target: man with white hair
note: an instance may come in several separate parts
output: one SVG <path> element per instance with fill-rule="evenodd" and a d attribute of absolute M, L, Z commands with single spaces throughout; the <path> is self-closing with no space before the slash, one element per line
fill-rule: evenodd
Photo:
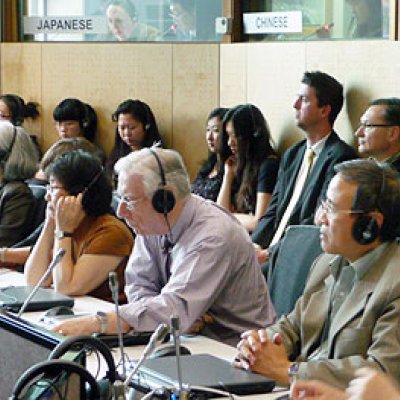
<path fill-rule="evenodd" d="M 250 236 L 235 218 L 214 203 L 191 194 L 189 178 L 180 155 L 176 151 L 151 148 L 131 153 L 117 163 L 116 168 L 119 177 L 118 192 L 121 198 L 117 212 L 137 233 L 134 249 L 126 269 L 126 289 L 128 304 L 120 307 L 123 331 L 127 332 L 132 329 L 140 331 L 154 330 L 159 323 L 169 323 L 172 314 L 180 317 L 182 332 L 189 332 L 194 325 L 200 333 L 228 343 L 236 343 L 242 331 L 271 324 L 275 319 L 275 313 L 271 304 L 267 288 L 256 260 Z M 112 334 L 118 330 L 115 312 L 64 323 L 55 328 L 65 334 L 89 334 L 96 332 Z"/>

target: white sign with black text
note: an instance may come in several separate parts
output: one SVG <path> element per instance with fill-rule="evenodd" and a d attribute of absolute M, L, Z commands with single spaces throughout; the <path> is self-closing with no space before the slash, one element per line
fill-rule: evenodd
<path fill-rule="evenodd" d="M 244 29 L 244 34 L 268 34 L 291 33 L 301 33 L 303 29 L 302 22 L 302 11 L 289 11 L 287 12 L 270 12 L 250 13 L 246 13 L 243 15 Z"/>
<path fill-rule="evenodd" d="M 24 16 L 24 34 L 46 34 L 55 33 L 98 34 L 104 34 L 108 32 L 107 22 L 105 17 L 101 16 L 54 16 L 42 17 Z"/>

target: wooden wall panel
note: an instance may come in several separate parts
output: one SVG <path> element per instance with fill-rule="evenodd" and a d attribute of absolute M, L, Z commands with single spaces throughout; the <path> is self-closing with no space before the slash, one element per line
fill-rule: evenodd
<path fill-rule="evenodd" d="M 171 95 L 172 89 L 171 82 L 171 49 L 169 45 L 124 44 L 118 45 L 92 43 L 94 44 L 43 44 L 43 103 L 48 111 L 45 116 L 45 149 L 58 138 L 53 128 L 52 111 L 58 102 L 66 97 L 77 97 L 91 104 L 97 112 L 99 117 L 99 130 L 97 139 L 107 152 L 111 149 L 114 141 L 115 124 L 111 121 L 111 115 L 120 102 L 128 98 L 138 98 L 148 103 L 155 114 L 160 130 L 168 145 L 170 141 L 171 129 Z"/>
<path fill-rule="evenodd" d="M 256 105 L 263 110 L 265 116 L 270 127 L 271 133 L 278 150 L 286 148 L 303 137 L 302 133 L 296 128 L 294 121 L 294 113 L 293 104 L 305 66 L 305 54 L 304 47 L 301 47 L 294 43 L 273 43 L 267 47 L 263 44 L 249 44 L 248 52 L 247 69 L 248 73 L 247 82 L 247 92 L 248 96 L 247 101 Z"/>
<path fill-rule="evenodd" d="M 231 107 L 237 104 L 244 103 L 247 98 L 247 45 L 243 44 L 232 44 L 228 45 L 222 44 L 220 51 L 220 104 L 224 107 Z"/>
<path fill-rule="evenodd" d="M 205 128 L 207 116 L 212 109 L 219 105 L 219 44 L 174 44 L 173 49 L 173 89 L 172 93 L 173 115 L 173 130 L 172 147 L 182 154 L 186 165 L 192 178 L 199 169 L 202 162 L 207 156 L 207 148 L 205 138 Z"/>
<path fill-rule="evenodd" d="M 42 104 L 41 91 L 41 71 L 42 67 L 41 56 L 41 44 L 28 45 L 30 44 L 1 43 L 1 50 L 0 70 L 1 78 L 1 94 L 12 93 L 17 94 L 23 97 L 25 101 L 31 101 L 36 102 L 40 105 Z M 25 127 L 27 131 L 38 136 L 39 143 L 42 139 L 42 119 L 40 118 L 35 121 L 27 120 Z M 43 113 L 41 106 L 38 110 Z"/>

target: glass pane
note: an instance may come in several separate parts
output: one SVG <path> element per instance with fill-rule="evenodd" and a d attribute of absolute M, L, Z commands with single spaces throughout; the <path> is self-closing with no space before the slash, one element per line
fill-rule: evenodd
<path fill-rule="evenodd" d="M 339 39 L 389 39 L 390 0 L 252 0 L 243 4 L 245 33 L 244 37 L 246 41 L 308 40 Z M 298 28 L 296 24 L 296 18 L 300 21 Z"/>
<path fill-rule="evenodd" d="M 222 35 L 216 33 L 216 18 L 221 17 L 223 0 L 67 0 L 20 0 L 21 4 L 27 3 L 23 25 L 23 41 L 184 41 L 222 41 Z"/>

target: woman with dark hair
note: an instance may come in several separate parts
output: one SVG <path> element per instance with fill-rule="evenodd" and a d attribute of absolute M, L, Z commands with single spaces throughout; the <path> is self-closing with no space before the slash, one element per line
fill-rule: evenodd
<path fill-rule="evenodd" d="M 19 127 L 13 126 L 10 122 L 4 121 L 0 121 L 0 246 L 10 246 L 16 243 L 24 237 L 31 229 L 30 222 L 31 212 L 34 202 L 33 196 L 25 181 L 33 176 L 37 169 L 38 160 L 38 156 L 33 143 L 27 134 Z"/>
<path fill-rule="evenodd" d="M 279 165 L 279 159 L 271 144 L 272 140 L 268 126 L 262 113 L 256 106 L 249 104 L 236 106 L 228 111 L 223 120 L 223 130 L 218 139 L 218 150 L 221 155 L 220 167 L 224 174 L 221 189 L 217 199 L 217 203 L 233 213 L 246 228 L 249 232 L 253 231 L 258 221 L 265 213 L 268 207 L 276 181 Z"/>
<path fill-rule="evenodd" d="M 44 227 L 25 265 L 25 276 L 29 285 L 35 285 L 43 275 L 51 261 L 53 256 L 59 249 L 64 248 L 67 252 L 46 282 L 48 287 L 52 282 L 56 290 L 68 295 L 89 295 L 110 301 L 111 295 L 108 286 L 108 273 L 115 270 L 123 283 L 124 268 L 133 246 L 133 237 L 126 225 L 110 214 L 110 208 L 112 192 L 111 185 L 104 172 L 99 159 L 95 156 L 77 149 L 62 155 L 47 167 L 46 174 L 50 177 L 46 197 L 48 203 Z M 122 295 L 124 284 L 120 285 Z"/>
<path fill-rule="evenodd" d="M 116 178 L 114 174 L 114 166 L 117 161 L 131 152 L 146 147 L 150 147 L 157 142 L 162 146 L 162 141 L 153 112 L 147 104 L 139 100 L 127 99 L 120 104 L 112 116 L 112 120 L 117 123 L 114 145 L 106 165 L 107 174 L 116 184 Z"/>
<path fill-rule="evenodd" d="M 34 102 L 25 103 L 24 99 L 17 95 L 13 94 L 6 94 L 0 96 L 0 120 L 6 120 L 11 122 L 15 126 L 22 127 L 23 121 L 27 118 L 34 120 L 39 116 L 38 104 Z M 37 149 L 39 158 L 41 157 L 42 153 L 36 137 L 35 135 L 29 134 Z"/>
<path fill-rule="evenodd" d="M 97 115 L 93 108 L 89 105 L 75 98 L 68 98 L 61 101 L 55 108 L 53 112 L 53 117 L 57 131 L 60 137 L 60 138 L 83 137 L 92 142 L 94 141 L 95 136 L 97 129 Z"/>
<path fill-rule="evenodd" d="M 209 152 L 209 156 L 203 165 L 193 183 L 192 188 L 192 193 L 196 194 L 211 200 L 216 201 L 222 182 L 223 174 L 217 169 L 217 157 L 216 148 L 218 136 L 222 130 L 222 121 L 225 114 L 228 110 L 227 108 L 217 108 L 212 110 L 207 119 L 206 132 L 206 139 Z"/>

